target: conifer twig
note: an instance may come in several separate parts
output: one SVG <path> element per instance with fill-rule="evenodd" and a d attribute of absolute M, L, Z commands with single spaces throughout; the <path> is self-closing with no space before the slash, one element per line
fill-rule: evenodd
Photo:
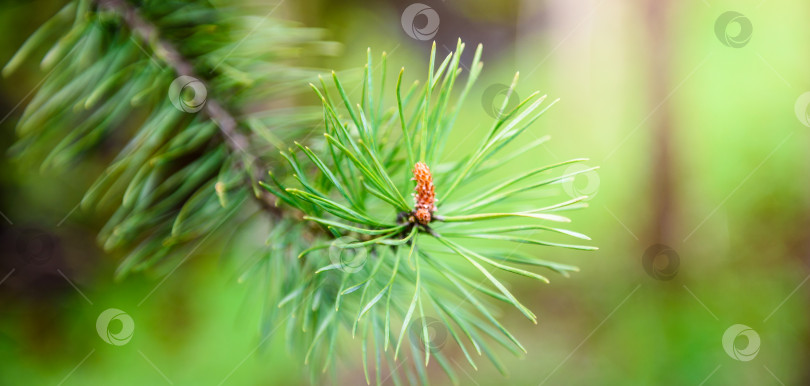
<path fill-rule="evenodd" d="M 145 42 L 149 42 L 154 46 L 152 54 L 167 64 L 179 76 L 189 76 L 199 80 L 208 90 L 207 81 L 194 72 L 193 66 L 179 51 L 172 43 L 160 38 L 158 28 L 140 15 L 135 7 L 123 0 L 93 0 L 99 7 L 119 15 L 133 33 Z M 217 126 L 222 134 L 227 145 L 232 152 L 243 152 L 252 160 L 259 160 L 247 151 L 249 139 L 238 130 L 238 124 L 232 113 L 225 108 L 214 98 L 207 97 L 203 110 Z M 281 212 L 276 206 L 276 200 L 273 195 L 265 191 L 257 191 L 255 196 L 262 209 L 277 217 L 281 216 Z M 260 175 L 255 177 L 263 178 L 267 167 L 259 166 Z"/>

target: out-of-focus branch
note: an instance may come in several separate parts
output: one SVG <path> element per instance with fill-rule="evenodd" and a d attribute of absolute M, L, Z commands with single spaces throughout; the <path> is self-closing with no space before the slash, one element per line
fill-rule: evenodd
<path fill-rule="evenodd" d="M 174 45 L 167 41 L 160 38 L 158 29 L 153 24 L 142 18 L 135 7 L 123 0 L 95 0 L 99 7 L 120 15 L 123 20 L 135 36 L 145 42 L 150 42 L 153 48 L 153 55 L 158 59 L 166 63 L 179 76 L 190 76 L 205 84 L 205 80 L 196 74 L 193 70 L 193 65 L 183 57 Z M 247 152 L 249 141 L 248 137 L 238 130 L 238 124 L 233 114 L 226 109 L 214 98 L 207 98 L 203 110 L 219 128 L 229 149 L 234 153 L 243 152 L 253 161 L 257 158 Z M 281 212 L 275 205 L 275 198 L 262 189 L 256 197 L 261 207 L 273 215 L 280 216 Z M 260 171 L 264 173 L 264 168 L 259 167 Z"/>

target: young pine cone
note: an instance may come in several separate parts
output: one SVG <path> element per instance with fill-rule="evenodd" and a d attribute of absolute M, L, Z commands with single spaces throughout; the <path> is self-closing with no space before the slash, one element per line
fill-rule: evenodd
<path fill-rule="evenodd" d="M 417 162 L 414 167 L 413 172 L 414 176 L 413 180 L 417 182 L 415 189 L 416 193 L 414 195 L 415 203 L 414 216 L 417 222 L 423 225 L 427 225 L 432 219 L 432 213 L 436 210 L 435 201 L 435 193 L 431 171 L 425 163 L 421 162 Z"/>

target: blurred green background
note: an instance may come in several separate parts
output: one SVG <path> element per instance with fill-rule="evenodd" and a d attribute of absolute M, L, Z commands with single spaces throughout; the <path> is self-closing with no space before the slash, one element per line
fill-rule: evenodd
<path fill-rule="evenodd" d="M 442 57 L 460 36 L 469 46 L 484 43 L 484 72 L 459 119 L 451 151 L 461 154 L 477 144 L 476 136 L 490 120 L 488 88 L 508 82 L 520 70 L 519 96 L 538 90 L 561 101 L 532 128 L 535 136 L 550 134 L 553 141 L 508 167 L 527 169 L 573 157 L 588 157 L 599 172 L 578 178 L 572 189 L 595 195 L 588 209 L 572 213 L 575 229 L 589 235 L 601 249 L 592 253 L 543 248 L 535 251 L 551 259 L 580 266 L 581 272 L 568 279 L 552 276 L 550 286 L 510 277 L 520 298 L 539 315 L 540 325 L 532 325 L 516 311 L 504 307 L 500 316 L 530 352 L 520 359 L 499 350 L 511 373 L 507 381 L 484 359 L 476 372 L 455 352 L 464 384 L 757 384 L 809 384 L 810 324 L 807 312 L 810 208 L 807 109 L 799 97 L 810 89 L 810 25 L 806 21 L 810 3 L 796 0 L 501 1 L 420 1 L 438 12 L 441 21 L 435 40 Z M 83 193 L 104 167 L 102 154 L 56 174 L 4 157 L 0 175 L 3 246 L 0 280 L 0 384 L 306 384 L 302 360 L 288 352 L 280 338 L 260 347 L 261 285 L 250 281 L 238 283 L 238 258 L 220 253 L 231 234 L 214 237 L 169 277 L 132 276 L 121 282 L 112 281 L 117 257 L 102 254 L 94 239 L 104 220 L 76 208 Z M 431 42 L 412 39 L 404 31 L 399 17 L 411 1 L 395 0 L 381 2 L 306 0 L 282 3 L 278 16 L 328 30 L 328 38 L 343 43 L 343 53 L 317 64 L 319 68 L 352 71 L 363 64 L 367 48 L 389 52 L 392 68 L 405 66 L 412 78 L 423 72 Z M 0 7 L 0 62 L 5 63 L 30 34 L 62 6 L 61 0 L 5 1 Z M 0 144 L 5 150 L 14 142 L 14 124 L 44 74 L 34 64 L 0 81 Z M 105 344 L 94 330 L 98 314 L 112 307 L 126 311 L 136 323 L 132 341 L 122 347 Z M 734 324 L 748 325 L 760 338 L 759 353 L 750 361 L 737 361 L 724 351 L 722 336 Z M 336 383 L 364 384 L 357 348 L 347 336 Z M 671 276 L 661 281 L 644 270 L 643 255 L 654 244 L 665 244 L 677 257 L 655 259 L 653 269 Z M 720 31 L 744 41 L 731 48 L 716 31 L 717 19 L 730 10 L 743 16 Z M 238 238 L 264 240 L 266 229 L 245 226 Z M 250 1 L 257 15 L 265 15 L 276 2 Z M 435 385 L 449 382 L 434 362 L 429 369 Z M 741 337 L 734 341 L 739 350 L 754 342 Z M 44 256 L 41 262 L 19 256 Z"/>

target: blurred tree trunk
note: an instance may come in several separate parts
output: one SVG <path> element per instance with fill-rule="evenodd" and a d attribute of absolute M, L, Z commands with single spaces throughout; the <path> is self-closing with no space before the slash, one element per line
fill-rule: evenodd
<path fill-rule="evenodd" d="M 650 108 L 658 108 L 652 114 L 649 123 L 652 130 L 651 157 L 651 172 L 652 214 L 649 237 L 651 242 L 667 244 L 674 242 L 673 231 L 675 222 L 674 182 L 673 163 L 671 107 L 666 100 L 670 89 L 668 80 L 671 49 L 668 31 L 668 11 L 672 2 L 665 0 L 645 0 L 647 10 L 650 36 L 648 49 L 650 61 L 649 82 Z"/>

